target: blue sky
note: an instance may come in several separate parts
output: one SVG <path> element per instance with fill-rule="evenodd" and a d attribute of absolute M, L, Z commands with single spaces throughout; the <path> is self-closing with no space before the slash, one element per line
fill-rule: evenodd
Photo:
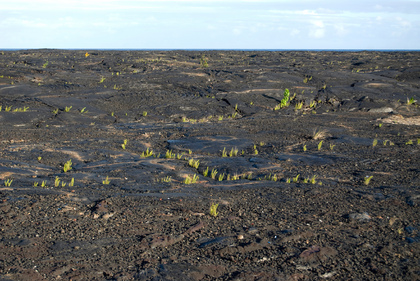
<path fill-rule="evenodd" d="M 384 0 L 380 1 L 342 0 L 276 0 L 249 1 L 227 0 L 141 1 L 123 0 L 0 0 L 0 49 L 13 48 L 59 48 L 98 49 L 416 49 L 420 49 L 420 0 Z"/>

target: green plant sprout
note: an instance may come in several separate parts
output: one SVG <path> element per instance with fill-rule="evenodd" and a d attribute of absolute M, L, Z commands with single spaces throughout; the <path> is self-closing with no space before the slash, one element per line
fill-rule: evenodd
<path fill-rule="evenodd" d="M 42 159 L 42 158 L 40 155 L 37 159 L 39 163 Z"/>
<path fill-rule="evenodd" d="M 126 140 L 125 138 L 122 145 L 121 143 L 121 146 L 125 151 L 126 147 L 126 146 L 128 142 L 127 138 Z"/>
<path fill-rule="evenodd" d="M 87 108 L 85 107 L 81 109 L 80 112 L 81 114 L 89 112 L 85 109 Z"/>
<path fill-rule="evenodd" d="M 247 176 L 247 178 L 248 180 L 252 180 L 252 172 L 250 172 Z"/>
<path fill-rule="evenodd" d="M 313 178 L 310 179 L 311 184 L 316 184 L 316 180 L 317 176 L 315 175 L 311 177 Z"/>
<path fill-rule="evenodd" d="M 307 150 L 307 146 L 305 144 L 303 147 L 303 151 L 306 152 Z"/>
<path fill-rule="evenodd" d="M 303 105 L 303 102 L 300 102 L 295 104 L 295 109 L 298 110 L 302 109 Z"/>
<path fill-rule="evenodd" d="M 222 152 L 222 157 L 227 157 L 227 154 L 225 146 Z"/>
<path fill-rule="evenodd" d="M 194 160 L 192 157 L 188 162 L 189 166 L 194 167 L 192 168 L 198 169 L 199 165 L 199 160 Z"/>
<path fill-rule="evenodd" d="M 211 174 L 211 178 L 215 180 L 216 178 L 217 173 L 218 173 L 217 169 L 212 169 Z"/>
<path fill-rule="evenodd" d="M 286 183 L 291 183 L 291 178 L 287 178 L 286 181 Z"/>
<path fill-rule="evenodd" d="M 104 82 L 106 78 L 102 76 L 99 82 L 99 83 L 103 83 Z"/>
<path fill-rule="evenodd" d="M 376 139 L 374 139 L 372 145 L 374 147 L 378 144 L 378 140 Z"/>
<path fill-rule="evenodd" d="M 314 99 L 313 101 L 310 102 L 310 108 L 315 108 L 317 103 Z"/>
<path fill-rule="evenodd" d="M 285 107 L 289 106 L 290 103 L 289 102 L 290 93 L 288 89 L 285 89 L 283 96 L 284 96 L 282 100 L 280 102 L 274 109 L 274 110 L 278 110 Z"/>
<path fill-rule="evenodd" d="M 269 180 L 276 182 L 278 179 L 277 175 L 275 174 L 272 175 L 272 177 L 270 173 Z"/>
<path fill-rule="evenodd" d="M 172 180 L 171 176 L 167 176 L 159 180 L 157 181 L 159 182 L 164 182 L 168 183 L 172 181 Z"/>
<path fill-rule="evenodd" d="M 336 145 L 330 144 L 330 150 L 333 150 Z"/>
<path fill-rule="evenodd" d="M 404 144 L 408 145 L 412 145 L 413 143 L 413 141 L 411 140 L 408 141 Z"/>
<path fill-rule="evenodd" d="M 203 176 L 206 177 L 208 176 L 209 171 L 209 167 L 207 167 L 203 172 Z"/>
<path fill-rule="evenodd" d="M 63 169 L 64 173 L 65 173 L 70 170 L 72 169 L 72 163 L 71 159 L 65 163 Z"/>
<path fill-rule="evenodd" d="M 210 209 L 210 216 L 215 217 L 218 215 L 217 209 L 219 204 L 211 204 Z"/>
<path fill-rule="evenodd" d="M 222 121 L 223 120 L 223 116 L 221 114 L 218 118 L 218 121 Z"/>
<path fill-rule="evenodd" d="M 208 63 L 208 59 L 203 55 L 205 54 L 203 54 L 200 59 L 200 64 L 203 68 L 207 68 L 209 67 Z"/>
<path fill-rule="evenodd" d="M 171 152 L 173 151 L 171 150 L 167 150 L 165 154 L 165 158 L 170 159 L 174 159 L 176 156 L 176 154 Z"/>
<path fill-rule="evenodd" d="M 297 183 L 300 175 L 299 173 L 297 176 L 293 178 L 293 183 Z"/>
<path fill-rule="evenodd" d="M 109 185 L 110 183 L 109 177 L 107 176 L 105 180 L 102 181 L 102 184 L 105 185 Z"/>
<path fill-rule="evenodd" d="M 13 181 L 13 179 L 8 179 L 4 181 L 4 185 L 7 187 L 10 187 Z"/>
<path fill-rule="evenodd" d="M 321 150 L 323 142 L 323 140 L 321 140 L 318 145 L 318 150 Z"/>
<path fill-rule="evenodd" d="M 12 108 L 12 106 L 6 106 L 5 109 L 6 112 L 10 112 Z"/>
<path fill-rule="evenodd" d="M 154 154 L 153 150 L 149 150 L 149 148 L 147 148 L 147 150 L 141 153 L 143 154 L 139 155 L 143 158 L 146 158 L 152 156 Z"/>
<path fill-rule="evenodd" d="M 46 185 L 46 181 L 42 181 L 41 186 L 42 187 L 44 188 Z"/>
<path fill-rule="evenodd" d="M 22 108 L 17 108 L 12 111 L 14 112 L 25 112 L 30 108 L 25 106 Z"/>
<path fill-rule="evenodd" d="M 417 145 L 420 145 L 420 138 L 418 139 L 417 140 Z"/>
<path fill-rule="evenodd" d="M 368 176 L 370 177 L 366 176 L 365 180 L 364 178 L 364 183 L 367 187 L 368 186 L 370 182 L 373 177 L 374 176 Z"/>
<path fill-rule="evenodd" d="M 34 182 L 33 185 L 35 187 L 36 187 L 40 184 L 38 182 Z"/>
<path fill-rule="evenodd" d="M 380 128 L 384 125 L 381 123 L 379 123 L 378 126 Z"/>
<path fill-rule="evenodd" d="M 75 182 L 74 178 L 72 178 L 69 184 L 69 187 L 73 187 L 74 186 L 74 182 Z"/>
<path fill-rule="evenodd" d="M 199 178 L 195 173 L 193 176 L 194 177 L 191 177 L 187 175 L 184 181 L 185 184 L 192 184 L 196 183 Z"/>
<path fill-rule="evenodd" d="M 147 111 L 143 111 L 142 115 L 145 117 L 147 116 Z"/>
<path fill-rule="evenodd" d="M 54 184 L 55 187 L 59 187 L 60 181 L 59 177 L 57 176 L 56 176 Z"/>
<path fill-rule="evenodd" d="M 67 105 L 65 108 L 65 112 L 69 112 L 71 110 L 72 106 L 68 107 Z"/>
<path fill-rule="evenodd" d="M 237 156 L 238 154 L 238 150 L 235 146 L 235 148 L 232 148 L 229 154 L 230 157 Z"/>
<path fill-rule="evenodd" d="M 224 174 L 220 174 L 218 178 L 219 181 L 223 181 L 225 174 L 223 173 Z"/>
<path fill-rule="evenodd" d="M 42 66 L 42 68 L 46 68 L 48 66 L 49 62 L 47 60 Z"/>
<path fill-rule="evenodd" d="M 62 188 L 63 187 L 67 186 L 66 185 L 66 184 L 63 180 L 61 183 Z"/>
<path fill-rule="evenodd" d="M 413 98 L 415 97 L 411 97 L 410 100 L 407 96 L 407 105 L 411 105 L 417 102 L 418 101 Z"/>
<path fill-rule="evenodd" d="M 57 114 L 58 114 L 59 109 L 58 108 L 52 111 L 52 113 L 56 115 Z"/>
<path fill-rule="evenodd" d="M 181 159 L 183 155 L 183 153 L 178 153 L 176 156 L 177 159 L 180 160 L 181 160 Z"/>

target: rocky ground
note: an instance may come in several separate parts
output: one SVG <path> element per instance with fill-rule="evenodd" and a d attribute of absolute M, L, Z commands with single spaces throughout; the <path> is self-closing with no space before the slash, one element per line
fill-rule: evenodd
<path fill-rule="evenodd" d="M 420 275 L 420 126 L 420 52 L 358 52 L 124 51 L 21 50 L 0 52 L 0 280 L 420 280 Z"/>

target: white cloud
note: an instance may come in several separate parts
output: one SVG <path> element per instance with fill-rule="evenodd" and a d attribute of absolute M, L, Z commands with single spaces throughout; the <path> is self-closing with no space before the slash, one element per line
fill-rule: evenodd
<path fill-rule="evenodd" d="M 343 36 L 347 35 L 348 34 L 348 30 L 344 27 L 345 26 L 341 24 L 338 24 L 334 25 L 334 27 L 335 30 L 337 35 L 342 37 Z"/>
<path fill-rule="evenodd" d="M 325 35 L 325 29 L 316 29 L 314 30 L 309 32 L 309 37 L 317 39 L 320 39 L 324 37 Z"/>
<path fill-rule="evenodd" d="M 299 30 L 295 28 L 291 30 L 290 35 L 294 37 L 295 36 L 299 35 L 300 34 L 300 30 Z"/>
<path fill-rule="evenodd" d="M 313 21 L 310 22 L 316 27 L 321 28 L 325 27 L 324 26 L 324 22 L 321 20 L 315 20 Z"/>

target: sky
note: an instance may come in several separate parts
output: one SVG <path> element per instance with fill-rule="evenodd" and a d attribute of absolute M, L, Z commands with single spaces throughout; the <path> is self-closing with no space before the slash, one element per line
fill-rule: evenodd
<path fill-rule="evenodd" d="M 70 49 L 309 49 L 371 49 L 420 50 L 420 0 L 383 0 L 379 1 L 361 0 L 258 0 L 185 0 L 181 1 L 143 0 L 0 0 L 0 49 L 26 49 L 47 48 Z"/>

